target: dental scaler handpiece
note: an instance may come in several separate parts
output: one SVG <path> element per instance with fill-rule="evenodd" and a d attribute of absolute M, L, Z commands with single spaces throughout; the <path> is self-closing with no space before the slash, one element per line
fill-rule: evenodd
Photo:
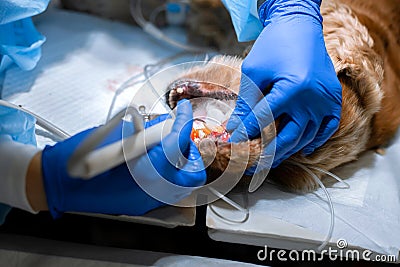
<path fill-rule="evenodd" d="M 136 131 L 133 135 L 126 137 L 121 141 L 116 142 L 99 149 L 95 149 L 98 145 L 109 133 L 113 129 L 120 123 L 122 118 L 125 114 L 125 110 L 119 113 L 106 124 L 100 127 L 93 134 L 87 138 L 73 154 L 68 163 L 68 170 L 71 176 L 85 179 L 89 179 L 95 176 L 121 164 L 126 161 L 134 159 L 146 153 L 150 149 L 161 142 L 162 139 L 168 135 L 171 131 L 174 121 L 173 119 L 168 119 L 160 123 L 144 129 L 142 115 L 134 108 L 130 107 L 129 113 L 132 117 L 132 122 Z"/>

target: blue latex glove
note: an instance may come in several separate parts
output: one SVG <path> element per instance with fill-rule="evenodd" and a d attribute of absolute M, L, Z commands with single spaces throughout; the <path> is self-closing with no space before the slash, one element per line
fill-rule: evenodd
<path fill-rule="evenodd" d="M 301 150 L 307 155 L 326 142 L 337 129 L 339 124 L 341 112 L 342 89 L 337 77 L 331 60 L 327 53 L 322 32 L 322 18 L 319 11 L 319 3 L 309 0 L 271 0 L 264 3 L 259 12 L 265 27 L 263 31 L 256 41 L 251 51 L 244 61 L 242 67 L 243 74 L 248 76 L 262 91 L 265 96 L 261 102 L 255 87 L 247 87 L 245 82 L 241 84 L 238 101 L 232 116 L 227 126 L 228 130 L 234 131 L 242 120 L 249 138 L 253 138 L 260 134 L 260 129 L 272 121 L 264 100 L 266 100 L 275 119 L 281 119 L 277 132 L 275 157 L 272 167 L 276 167 L 284 160 Z M 235 130 L 230 139 L 235 142 L 248 138 L 242 131 Z"/>
<path fill-rule="evenodd" d="M 66 168 L 67 162 L 74 150 L 94 129 L 91 129 L 78 134 L 69 139 L 54 146 L 47 146 L 42 153 L 42 170 L 49 209 L 54 217 L 58 217 L 64 212 L 87 212 L 109 214 L 140 215 L 165 204 L 153 198 L 143 191 L 132 177 L 125 163 L 89 180 L 85 180 L 69 177 Z M 135 177 L 139 176 L 143 179 L 157 186 L 159 181 L 162 177 L 175 184 L 188 187 L 180 192 L 170 192 L 175 198 L 176 202 L 190 194 L 192 187 L 204 185 L 206 179 L 206 175 L 203 164 L 199 164 L 200 155 L 197 149 L 190 139 L 190 134 L 192 127 L 192 110 L 189 100 L 179 104 L 177 115 L 172 131 L 160 144 L 153 148 L 149 152 L 133 162 L 131 166 L 135 166 L 132 173 Z M 178 154 L 182 152 L 189 159 L 181 169 L 175 168 L 176 162 L 169 162 L 167 158 L 168 154 Z M 122 135 L 122 122 L 119 127 L 112 132 L 103 145 L 120 140 Z"/>

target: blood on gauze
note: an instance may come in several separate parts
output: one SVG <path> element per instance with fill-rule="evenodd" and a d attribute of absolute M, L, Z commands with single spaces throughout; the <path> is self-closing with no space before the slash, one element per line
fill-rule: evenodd
<path fill-rule="evenodd" d="M 228 133 L 223 125 L 215 125 L 211 126 L 207 124 L 204 120 L 199 119 L 195 119 L 193 123 L 193 126 L 191 134 L 191 138 L 195 143 L 199 143 L 201 140 L 206 139 L 211 139 L 212 141 L 219 142 L 226 142 L 230 139 L 230 134 Z"/>

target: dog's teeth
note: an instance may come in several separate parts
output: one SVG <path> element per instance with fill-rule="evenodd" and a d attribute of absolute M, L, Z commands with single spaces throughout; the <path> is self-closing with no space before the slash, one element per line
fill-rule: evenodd
<path fill-rule="evenodd" d="M 182 94 L 184 91 L 185 90 L 181 87 L 178 87 L 176 90 L 176 91 L 178 94 Z"/>
<path fill-rule="evenodd" d="M 172 108 L 174 108 L 175 104 L 174 98 L 175 100 L 176 93 L 175 89 L 171 89 L 173 90 L 170 90 L 169 95 L 169 100 L 168 98 L 169 106 Z"/>

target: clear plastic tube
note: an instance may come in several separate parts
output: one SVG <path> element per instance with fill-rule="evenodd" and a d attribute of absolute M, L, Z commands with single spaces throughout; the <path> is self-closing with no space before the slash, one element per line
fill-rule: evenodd
<path fill-rule="evenodd" d="M 143 30 L 155 38 L 167 43 L 173 46 L 186 51 L 195 52 L 206 52 L 213 51 L 213 49 L 208 47 L 201 47 L 184 44 L 170 38 L 151 22 L 146 20 L 143 16 L 141 2 L 141 0 L 130 0 L 130 12 L 132 17 Z"/>
<path fill-rule="evenodd" d="M 322 244 L 318 247 L 319 252 L 320 251 L 329 243 L 333 233 L 334 225 L 335 214 L 334 211 L 333 203 L 329 193 L 324 185 L 320 179 L 308 168 L 302 164 L 296 162 L 290 161 L 288 161 L 289 163 L 297 166 L 301 168 L 307 172 L 309 174 L 310 174 L 313 179 L 323 190 L 326 196 L 328 203 L 330 211 L 330 224 L 328 233 L 325 239 Z"/>
<path fill-rule="evenodd" d="M 341 183 L 345 185 L 346 186 L 341 188 L 343 189 L 349 189 L 350 187 L 350 185 L 346 182 L 336 175 L 330 172 L 318 167 L 316 167 L 312 166 L 309 168 L 317 170 L 327 175 L 328 175 L 336 180 Z"/>
<path fill-rule="evenodd" d="M 215 204 L 211 203 L 209 205 L 210 210 L 217 216 L 223 220 L 233 223 L 243 223 L 247 221 L 249 217 L 248 198 L 247 191 L 244 192 L 245 207 L 241 207 L 240 205 L 229 198 L 225 196 L 216 190 L 214 188 L 210 187 L 210 191 L 214 194 L 220 199 L 225 202 L 232 207 L 239 211 L 243 213 L 244 215 L 243 219 L 239 220 L 235 220 L 227 217 L 221 214 L 215 210 L 214 205 Z"/>
<path fill-rule="evenodd" d="M 106 118 L 107 123 L 112 117 L 115 106 L 118 96 L 124 92 L 127 89 L 134 85 L 139 83 L 144 82 L 161 69 L 161 68 L 179 58 L 192 55 L 197 55 L 197 53 L 187 52 L 181 52 L 169 57 L 163 59 L 153 64 L 148 64 L 144 66 L 143 72 L 140 73 L 132 77 L 128 80 L 123 83 L 115 92 Z M 207 59 L 208 53 L 205 60 Z"/>
<path fill-rule="evenodd" d="M 166 10 L 166 5 L 162 5 L 158 7 L 152 11 L 149 18 L 149 22 L 153 23 L 155 26 L 155 22 L 157 17 L 161 12 Z"/>

